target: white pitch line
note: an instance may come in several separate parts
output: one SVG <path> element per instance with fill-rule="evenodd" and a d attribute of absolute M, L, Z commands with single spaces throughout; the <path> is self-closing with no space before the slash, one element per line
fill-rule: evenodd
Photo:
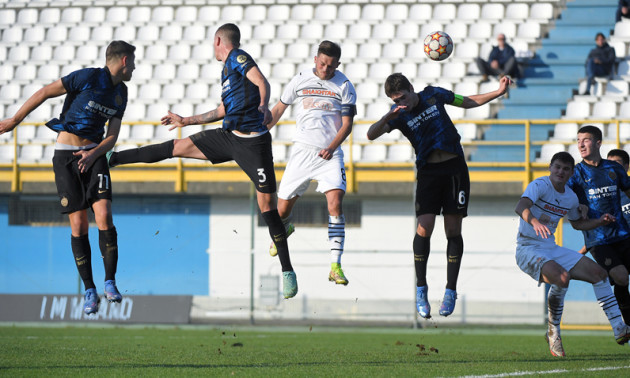
<path fill-rule="evenodd" d="M 630 369 L 630 366 L 610 366 L 608 367 L 600 367 L 588 368 L 572 370 L 562 369 L 558 369 L 542 371 L 522 371 L 489 375 L 471 375 L 463 376 L 463 378 L 498 378 L 503 377 L 524 376 L 537 375 L 552 374 L 569 373 L 573 372 L 577 373 L 582 372 L 605 371 L 628 369 Z"/>

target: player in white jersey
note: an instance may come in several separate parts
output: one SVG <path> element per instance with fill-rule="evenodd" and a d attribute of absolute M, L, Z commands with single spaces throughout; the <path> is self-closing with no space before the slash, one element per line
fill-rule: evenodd
<path fill-rule="evenodd" d="M 579 230 L 592 229 L 616 221 L 611 214 L 603 214 L 599 219 L 585 219 L 580 216 L 578 196 L 566 184 L 573 173 L 575 161 L 568 152 L 559 152 L 552 157 L 549 169 L 550 175 L 536 179 L 528 185 L 517 205 L 515 211 L 521 217 L 517 237 L 516 260 L 521 270 L 540 283 L 544 282 L 551 285 L 548 294 L 548 330 L 546 336 L 552 356 L 560 357 L 565 356 L 560 335 L 560 325 L 565 297 L 571 278 L 588 282 L 592 284 L 598 302 L 604 311 L 614 331 L 616 342 L 621 345 L 627 343 L 630 338 L 630 328 L 624 323 L 616 300 L 609 283 L 607 272 L 592 260 L 575 251 L 559 246 L 555 242 L 554 234 L 559 220 L 566 215 L 573 227 Z"/>
<path fill-rule="evenodd" d="M 331 270 L 329 274 L 329 281 L 339 284 L 347 285 L 348 281 L 341 267 L 341 261 L 345 240 L 345 219 L 342 209 L 342 203 L 346 188 L 346 180 L 343 156 L 340 146 L 352 130 L 353 118 L 356 113 L 356 96 L 354 87 L 345 75 L 337 70 L 341 53 L 339 45 L 329 41 L 322 41 L 318 48 L 317 55 L 314 59 L 315 68 L 300 72 L 287 84 L 278 102 L 272 109 L 272 120 L 267 127 L 271 128 L 276 124 L 288 106 L 295 103 L 298 107 L 296 121 L 297 130 L 293 139 L 291 154 L 278 191 L 278 210 L 289 235 L 295 230 L 290 217 L 297 199 L 305 193 L 312 179 L 318 182 L 317 191 L 325 194 L 329 213 L 328 235 L 331 253 Z M 273 241 L 270 247 L 270 254 L 275 257 L 276 249 Z"/>

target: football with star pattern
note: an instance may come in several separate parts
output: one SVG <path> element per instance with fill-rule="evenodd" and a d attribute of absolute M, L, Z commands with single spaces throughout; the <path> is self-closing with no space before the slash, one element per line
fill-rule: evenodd
<path fill-rule="evenodd" d="M 453 51 L 453 43 L 451 37 L 446 33 L 442 31 L 435 31 L 428 34 L 424 40 L 424 51 L 428 58 L 435 61 L 441 61 L 446 59 L 450 56 Z"/>

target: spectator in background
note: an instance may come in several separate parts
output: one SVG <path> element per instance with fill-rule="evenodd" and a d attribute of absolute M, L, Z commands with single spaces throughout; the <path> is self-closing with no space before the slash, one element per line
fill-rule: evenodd
<path fill-rule="evenodd" d="M 510 45 L 506 43 L 506 38 L 504 34 L 499 34 L 497 37 L 497 46 L 494 46 L 487 61 L 479 57 L 476 59 L 476 63 L 483 77 L 482 81 L 487 81 L 489 75 L 498 76 L 506 76 L 519 77 L 519 73 L 514 50 Z"/>
<path fill-rule="evenodd" d="M 584 94 L 589 95 L 595 77 L 608 77 L 612 76 L 614 63 L 616 58 L 614 48 L 607 44 L 605 36 L 601 33 L 597 33 L 595 40 L 597 46 L 591 50 L 587 58 L 585 65 L 587 84 Z"/>
<path fill-rule="evenodd" d="M 623 16 L 625 18 L 630 18 L 630 0 L 619 0 L 618 7 L 616 14 L 616 22 L 620 22 Z"/>

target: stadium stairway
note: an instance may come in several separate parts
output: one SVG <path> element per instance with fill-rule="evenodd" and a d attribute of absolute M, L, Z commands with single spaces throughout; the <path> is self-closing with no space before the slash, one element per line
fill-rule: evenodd
<path fill-rule="evenodd" d="M 568 101 L 579 86 L 579 80 L 584 77 L 584 63 L 589 51 L 595 46 L 594 37 L 599 31 L 608 36 L 614 27 L 618 0 L 575 0 L 566 3 L 566 7 L 555 21 L 554 25 L 542 42 L 534 57 L 529 60 L 516 89 L 511 91 L 509 98 L 502 101 L 502 106 L 497 115 L 497 119 L 556 119 L 561 117 Z M 499 149 L 481 146 L 470 157 L 471 161 L 523 161 L 523 148 L 519 146 L 506 146 Z M 484 132 L 484 139 L 492 141 L 513 140 L 517 137 L 525 139 L 522 127 L 515 135 L 515 128 L 510 125 L 492 125 Z M 551 125 L 534 125 L 531 130 L 532 141 L 543 141 L 549 139 L 554 127 L 552 123 Z M 540 146 L 532 149 L 530 157 L 533 161 L 540 150 Z"/>

